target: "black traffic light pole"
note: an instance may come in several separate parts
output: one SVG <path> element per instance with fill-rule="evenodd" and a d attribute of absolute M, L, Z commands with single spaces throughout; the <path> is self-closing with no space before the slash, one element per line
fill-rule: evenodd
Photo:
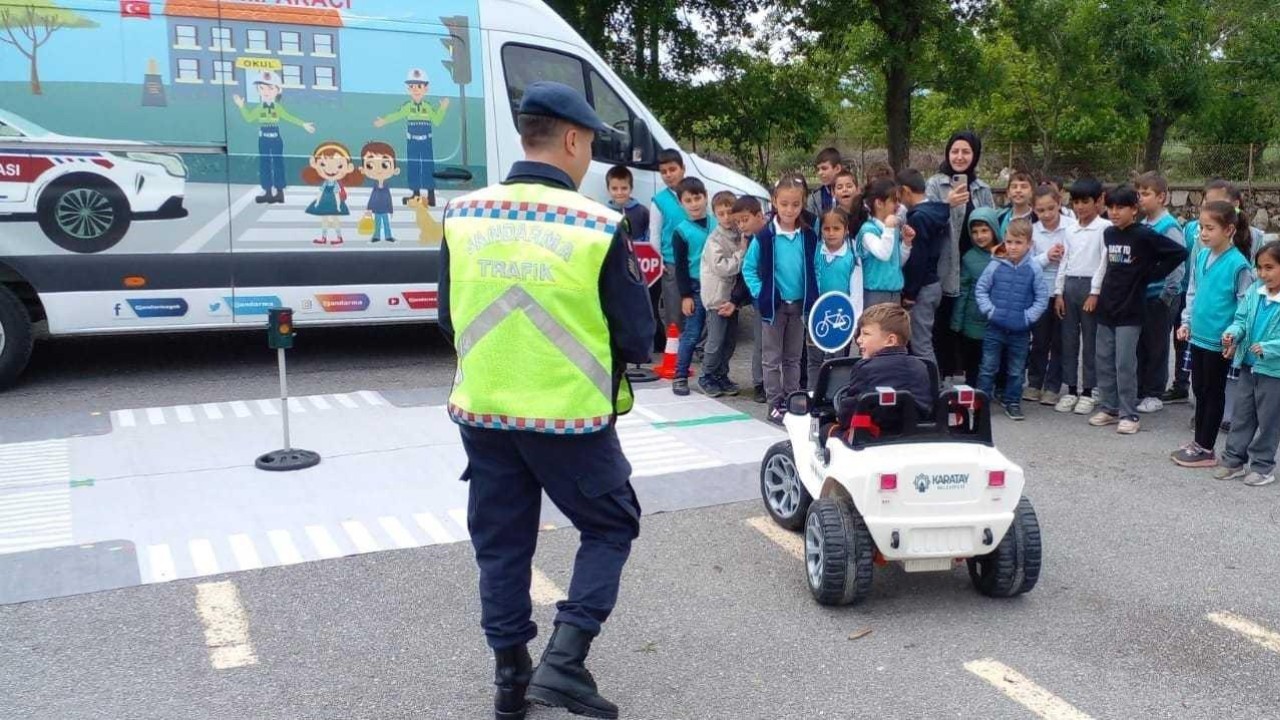
<path fill-rule="evenodd" d="M 448 36 L 440 39 L 450 57 L 442 62 L 459 88 L 460 97 L 461 145 L 461 158 L 464 169 L 468 164 L 468 136 L 466 95 L 465 88 L 472 80 L 472 74 L 469 35 L 469 20 L 467 16 L 442 16 L 441 21 L 449 32 Z"/>
<path fill-rule="evenodd" d="M 270 452 L 258 457 L 255 462 L 257 468 L 270 471 L 287 471 L 303 469 L 317 465 L 321 459 L 320 455 L 312 451 L 292 448 L 290 438 L 288 393 L 287 384 L 285 351 L 293 346 L 294 326 L 292 308 L 271 308 L 268 317 L 268 333 L 269 347 L 277 350 L 283 429 L 283 449 Z"/>

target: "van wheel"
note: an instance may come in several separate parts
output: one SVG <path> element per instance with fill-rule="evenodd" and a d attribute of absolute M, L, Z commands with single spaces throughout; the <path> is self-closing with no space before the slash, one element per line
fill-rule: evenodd
<path fill-rule="evenodd" d="M 115 185 L 99 178 L 79 176 L 62 180 L 56 183 L 41 196 L 37 209 L 39 225 L 49 239 L 63 249 L 77 253 L 95 253 L 104 251 L 114 246 L 123 238 L 131 223 L 131 215 L 127 199 Z"/>
<path fill-rule="evenodd" d="M 13 385 L 20 374 L 27 365 L 32 352 L 33 340 L 32 322 L 23 302 L 7 288 L 0 286 L 0 390 Z"/>
<path fill-rule="evenodd" d="M 1013 522 L 998 546 L 991 553 L 967 560 L 970 577 L 975 588 L 988 597 L 1007 598 L 1029 592 L 1037 584 L 1040 572 L 1042 555 L 1040 530 L 1037 517 L 1029 499 L 1023 496 L 1019 501 Z"/>
<path fill-rule="evenodd" d="M 827 497 L 813 502 L 809 508 L 804 535 L 806 568 L 809 586 L 814 599 L 822 605 L 847 605 L 862 601 L 870 592 L 873 576 L 875 547 L 869 531 L 861 517 L 847 500 Z"/>
<path fill-rule="evenodd" d="M 799 530 L 804 526 L 806 513 L 812 500 L 801 480 L 794 458 L 791 441 L 784 441 L 775 444 L 768 449 L 761 464 L 760 479 L 761 492 L 765 507 L 774 522 L 789 530 Z"/>

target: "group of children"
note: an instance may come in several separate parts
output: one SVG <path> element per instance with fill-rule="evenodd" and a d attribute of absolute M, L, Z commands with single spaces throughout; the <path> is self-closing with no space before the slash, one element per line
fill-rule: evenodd
<path fill-rule="evenodd" d="M 1107 192 L 1097 180 L 1082 178 L 1070 186 L 1071 208 L 1062 207 L 1062 186 L 1015 173 L 1009 184 L 1009 208 L 964 207 L 965 251 L 959 262 L 959 289 L 947 317 L 939 317 L 939 260 L 955 240 L 952 203 L 929 200 L 926 178 L 916 169 L 872 179 L 861 189 L 834 149 L 826 149 L 815 163 L 822 186 L 810 193 L 804 176 L 789 173 L 774 185 L 768 214 L 758 199 L 721 192 L 710 198 L 703 182 L 686 176 L 679 151 L 663 151 L 658 160 L 664 184 L 648 212 L 629 198 L 630 173 L 621 166 L 608 173 L 614 207 L 627 214 L 635 237 L 649 236 L 667 261 L 660 293 L 682 322 L 674 393 L 686 396 L 691 359 L 705 332 L 704 367 L 697 386 L 710 397 L 740 392 L 728 375 L 740 309 L 753 304 L 758 318 L 757 399 L 768 403 L 770 421 L 781 423 L 785 397 L 801 388 L 803 370 L 813 382 L 823 361 L 835 357 L 816 348 L 805 327 L 817 297 L 834 290 L 850 294 L 859 322 L 857 345 L 867 366 L 888 367 L 906 384 L 920 374 L 893 357 L 908 352 L 934 362 L 935 321 L 954 333 L 966 383 L 982 389 L 1013 420 L 1023 420 L 1023 400 L 1088 417 L 1092 427 L 1116 426 L 1121 435 L 1140 431 L 1140 415 L 1195 395 L 1194 439 L 1172 454 L 1173 461 L 1185 467 L 1218 467 L 1214 476 L 1260 486 L 1274 483 L 1274 458 L 1280 438 L 1280 243 L 1263 244 L 1244 216 L 1239 192 L 1224 180 L 1208 183 L 1199 218 L 1184 228 L 1167 210 L 1168 184 L 1155 172 Z M 1225 450 L 1220 457 L 1214 449 L 1225 415 L 1232 417 Z M 1172 388 L 1167 388 L 1171 346 L 1182 360 Z"/>

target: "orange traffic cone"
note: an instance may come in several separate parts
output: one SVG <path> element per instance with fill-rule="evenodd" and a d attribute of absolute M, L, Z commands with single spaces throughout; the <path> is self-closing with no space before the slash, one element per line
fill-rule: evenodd
<path fill-rule="evenodd" d="M 662 363 L 655 371 L 656 375 L 663 379 L 672 380 L 675 376 L 679 343 L 679 331 L 675 323 L 670 323 L 667 329 L 667 338 Z"/>

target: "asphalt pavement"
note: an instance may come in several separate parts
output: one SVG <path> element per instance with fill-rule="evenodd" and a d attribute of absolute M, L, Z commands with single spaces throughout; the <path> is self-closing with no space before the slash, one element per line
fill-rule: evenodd
<path fill-rule="evenodd" d="M 793 535 L 769 527 L 758 499 L 704 506 L 694 503 L 647 515 L 627 569 L 617 611 L 596 644 L 589 663 L 603 689 L 630 718 L 1142 718 L 1280 718 L 1280 553 L 1275 552 L 1280 510 L 1276 487 L 1253 489 L 1173 466 L 1167 454 L 1187 439 L 1188 405 L 1144 417 L 1142 433 L 1130 438 L 1036 406 L 1022 424 L 996 418 L 995 435 L 1000 450 L 1024 467 L 1045 538 L 1044 568 L 1036 590 L 1012 601 L 989 600 L 973 591 L 963 570 L 909 575 L 893 566 L 878 570 L 870 599 L 855 608 L 820 608 L 809 596 Z M 492 668 L 478 625 L 476 574 L 468 542 L 452 541 L 0 606 L 0 718 L 487 718 Z M 259 332 L 63 340 L 39 345 L 31 370 L 18 387 L 0 395 L 0 419 L 20 416 L 39 423 L 117 422 L 116 410 L 268 398 L 275 393 L 274 361 Z M 376 392 L 385 399 L 446 386 L 453 373 L 449 351 L 432 328 L 305 330 L 291 356 L 291 381 L 300 395 Z M 542 533 L 534 591 L 545 640 L 554 610 L 549 604 L 567 587 L 577 537 L 562 526 Z M 754 421 L 699 426 L 699 442 L 731 441 Z M 745 499 L 755 492 L 750 457 L 734 481 Z M 758 417 L 762 408 L 744 398 L 728 401 L 728 409 Z M 745 380 L 749 344 L 735 361 L 735 377 Z M 537 709 L 530 718 L 566 718 L 563 712 Z M 710 470 L 690 470 L 685 479 L 692 485 Z"/>

